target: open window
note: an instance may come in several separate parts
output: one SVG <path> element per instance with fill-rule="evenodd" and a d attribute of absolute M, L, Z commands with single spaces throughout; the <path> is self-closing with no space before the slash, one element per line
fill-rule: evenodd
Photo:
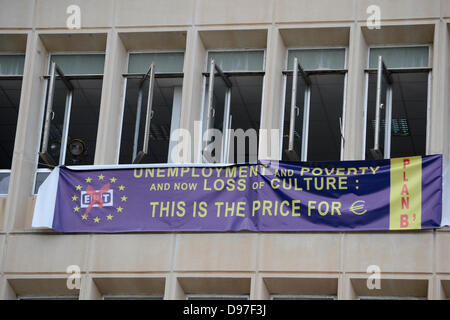
<path fill-rule="evenodd" d="M 346 53 L 345 48 L 327 48 L 325 49 L 302 49 L 288 50 L 287 69 L 284 73 L 285 89 L 285 95 L 283 129 L 283 142 L 282 159 L 293 161 L 316 161 L 341 160 L 344 141 L 343 132 L 346 78 L 347 72 L 345 68 L 346 62 Z"/>
<path fill-rule="evenodd" d="M 54 54 L 50 55 L 49 74 L 45 77 L 47 81 L 46 90 L 45 112 L 44 116 L 41 142 L 39 168 L 37 173 L 35 191 L 49 174 L 51 168 L 60 165 L 90 165 L 94 163 L 102 86 L 104 63 L 104 53 L 99 54 Z"/>
<path fill-rule="evenodd" d="M 0 129 L 0 194 L 7 194 L 9 185 L 14 147 L 15 137 L 18 117 L 24 65 L 25 55 L 21 54 L 0 54 L 0 106 L 1 110 Z"/>
<path fill-rule="evenodd" d="M 229 145 L 229 130 L 231 129 L 232 117 L 230 113 L 230 103 L 232 84 L 228 77 L 223 72 L 213 59 L 210 62 L 210 71 L 208 81 L 207 103 L 206 126 L 206 131 L 205 148 L 203 155 L 206 161 L 214 163 L 217 162 L 223 163 L 228 161 L 227 157 Z M 218 147 L 211 150 L 206 149 L 215 139 L 212 130 L 220 130 L 224 136 L 216 142 Z M 216 71 L 218 74 L 217 80 L 215 76 Z"/>
<path fill-rule="evenodd" d="M 204 91 L 203 136 L 202 161 L 212 163 L 233 163 L 252 162 L 257 160 L 258 152 L 258 139 L 260 123 L 263 84 L 264 76 L 264 50 L 233 50 L 231 51 L 208 51 L 207 70 L 204 74 Z"/>
<path fill-rule="evenodd" d="M 429 46 L 410 46 L 408 47 L 375 47 L 369 49 L 369 67 L 366 71 L 366 149 L 366 159 L 378 159 L 420 155 L 426 155 L 427 117 L 427 113 L 429 102 L 429 90 L 431 71 L 429 67 Z"/>
<path fill-rule="evenodd" d="M 173 147 L 170 136 L 179 126 L 180 119 L 184 52 L 159 52 L 157 53 L 130 53 L 129 57 L 128 74 L 125 74 L 126 87 L 119 160 L 119 164 L 142 163 L 171 163 L 170 154 Z"/>

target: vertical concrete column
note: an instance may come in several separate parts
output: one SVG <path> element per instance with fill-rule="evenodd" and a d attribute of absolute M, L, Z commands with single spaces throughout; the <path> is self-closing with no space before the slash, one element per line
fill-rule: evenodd
<path fill-rule="evenodd" d="M 449 33 L 447 25 L 443 20 L 435 24 L 433 54 L 432 77 L 431 99 L 431 103 L 429 113 L 428 126 L 427 130 L 428 134 L 427 139 L 427 154 L 443 154 L 448 158 L 450 156 L 449 151 L 449 143 L 448 139 L 449 135 L 449 96 L 448 92 L 450 88 L 449 79 L 450 66 L 449 61 L 449 43 Z"/>
<path fill-rule="evenodd" d="M 282 146 L 282 122 L 284 109 L 283 105 L 284 85 L 282 71 L 284 67 L 284 59 L 287 49 L 277 27 L 272 25 L 268 31 L 265 72 L 262 103 L 260 132 L 259 141 L 259 147 L 258 158 L 276 160 L 280 159 L 280 153 Z M 277 130 L 271 132 L 271 128 Z M 273 135 L 271 133 L 279 133 Z"/>
<path fill-rule="evenodd" d="M 261 276 L 257 276 L 256 278 L 255 276 L 255 292 L 253 296 L 251 296 L 251 299 L 260 300 L 266 300 L 270 299 L 270 294 L 268 291 L 264 281 L 262 277 Z"/>
<path fill-rule="evenodd" d="M 446 295 L 443 288 L 442 283 L 440 278 L 435 276 L 432 281 L 433 281 L 433 292 L 432 299 L 437 300 L 444 300 L 446 299 Z"/>
<path fill-rule="evenodd" d="M 201 145 L 201 131 L 195 130 L 196 124 L 198 129 L 202 116 L 202 104 L 203 82 L 203 78 L 202 74 L 206 57 L 206 49 L 198 32 L 197 28 L 193 27 L 187 31 L 186 48 L 184 62 L 184 73 L 180 122 L 180 128 L 190 131 L 191 137 L 190 145 L 186 144 L 182 152 L 178 153 L 175 161 L 179 163 L 192 163 L 198 161 L 198 155 L 200 151 Z M 186 149 L 190 149 L 189 153 Z M 182 141 L 184 144 L 186 141 Z"/>
<path fill-rule="evenodd" d="M 185 298 L 185 293 L 178 280 L 176 274 L 169 274 L 169 275 L 166 280 L 165 292 L 164 296 L 164 300 L 184 300 Z"/>
<path fill-rule="evenodd" d="M 17 299 L 16 295 L 14 291 L 9 284 L 6 278 L 4 277 L 0 277 L 0 300 L 15 300 Z"/>
<path fill-rule="evenodd" d="M 356 295 L 353 288 L 350 278 L 348 276 L 344 276 L 339 282 L 339 288 L 343 288 L 338 290 L 338 299 L 341 300 L 352 300 L 356 299 Z"/>
<path fill-rule="evenodd" d="M 427 300 L 434 300 L 439 299 L 436 297 L 435 286 L 435 277 L 433 276 L 431 276 L 428 280 L 427 298 Z"/>
<path fill-rule="evenodd" d="M 79 300 L 101 300 L 102 298 L 102 294 L 101 294 L 92 278 L 88 275 L 84 275 L 81 280 L 81 286 L 79 296 Z"/>
<path fill-rule="evenodd" d="M 367 53 L 368 47 L 364 38 L 360 25 L 354 23 L 350 29 L 350 36 L 348 54 L 348 69 L 345 118 L 344 141 L 344 155 L 343 160 L 361 160 L 365 151 L 364 145 L 365 138 L 364 131 L 365 121 L 365 77 L 364 70 L 367 63 Z"/>
<path fill-rule="evenodd" d="M 6 206 L 6 214 L 5 225 L 8 230 L 15 229 L 31 228 L 32 213 L 28 209 L 32 199 L 32 192 L 34 184 L 34 179 L 37 166 L 45 99 L 45 81 L 43 77 L 46 73 L 48 57 L 48 53 L 36 32 L 30 32 L 28 35 L 25 62 L 17 127 L 12 165 L 8 199 Z"/>
<path fill-rule="evenodd" d="M 105 58 L 105 64 L 102 88 L 101 101 L 96 145 L 95 164 L 116 164 L 118 161 L 118 149 L 120 145 L 120 135 L 121 131 L 123 110 L 124 80 L 122 74 L 127 72 L 127 51 L 122 42 L 117 32 L 113 30 L 108 33 L 108 35 Z"/>

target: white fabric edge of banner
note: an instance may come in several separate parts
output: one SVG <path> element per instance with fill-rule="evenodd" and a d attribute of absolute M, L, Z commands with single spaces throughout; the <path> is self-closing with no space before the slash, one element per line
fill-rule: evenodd
<path fill-rule="evenodd" d="M 449 172 L 450 168 L 450 161 L 443 159 L 442 176 L 442 212 L 441 227 L 448 226 L 450 226 L 450 189 L 449 191 L 450 185 L 450 176 Z"/>
<path fill-rule="evenodd" d="M 46 179 L 39 188 L 36 202 L 33 215 L 32 226 L 34 228 L 40 228 L 44 227 L 48 228 L 52 228 L 53 224 L 54 213 L 56 202 L 57 191 L 59 178 L 59 168 L 55 168 Z"/>

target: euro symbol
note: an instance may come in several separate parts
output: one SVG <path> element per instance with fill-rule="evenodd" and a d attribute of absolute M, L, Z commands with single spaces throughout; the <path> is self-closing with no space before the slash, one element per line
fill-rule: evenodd
<path fill-rule="evenodd" d="M 350 209 L 350 211 L 357 215 L 362 215 L 368 211 L 366 210 L 365 209 L 365 201 L 361 200 L 357 200 L 359 201 L 354 202 L 349 209 Z"/>

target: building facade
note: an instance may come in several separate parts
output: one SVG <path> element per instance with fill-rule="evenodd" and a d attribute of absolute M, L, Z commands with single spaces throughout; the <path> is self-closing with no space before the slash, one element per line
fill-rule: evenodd
<path fill-rule="evenodd" d="M 383 76 L 381 142 L 384 157 L 442 154 L 449 159 L 450 0 L 315 0 L 182 0 L 76 0 L 0 0 L 0 89 L 1 94 L 0 247 L 0 299 L 51 297 L 85 299 L 102 299 L 122 297 L 177 299 L 219 296 L 255 299 L 308 298 L 353 299 L 397 297 L 424 299 L 450 299 L 450 228 L 398 232 L 192 233 L 64 234 L 31 227 L 37 188 L 55 164 L 88 165 L 130 164 L 139 156 L 150 92 L 154 101 L 147 163 L 191 163 L 208 162 L 201 154 L 201 134 L 206 127 L 256 129 L 258 144 L 245 150 L 245 158 L 276 159 L 327 160 L 359 160 L 372 158 L 377 72 L 380 55 L 389 75 Z M 180 128 L 192 133 L 190 152 L 171 155 Z M 381 289 L 369 290 L 366 282 L 374 270 L 381 271 Z M 234 162 L 227 140 L 223 140 L 219 162 Z M 212 61 L 221 67 L 227 77 L 215 76 L 214 85 L 210 85 Z M 308 106 L 309 112 L 288 113 L 294 96 L 298 106 Z M 272 141 L 261 139 L 261 131 L 273 129 L 280 134 Z M 207 109 L 209 96 L 214 94 L 214 110 Z M 297 84 L 293 81 L 293 72 L 299 66 L 300 74 Z M 75 283 L 78 270 L 81 283 L 73 288 L 66 283 Z M 290 135 L 291 120 L 297 135 Z M 296 148 L 286 147 L 293 140 Z"/>

